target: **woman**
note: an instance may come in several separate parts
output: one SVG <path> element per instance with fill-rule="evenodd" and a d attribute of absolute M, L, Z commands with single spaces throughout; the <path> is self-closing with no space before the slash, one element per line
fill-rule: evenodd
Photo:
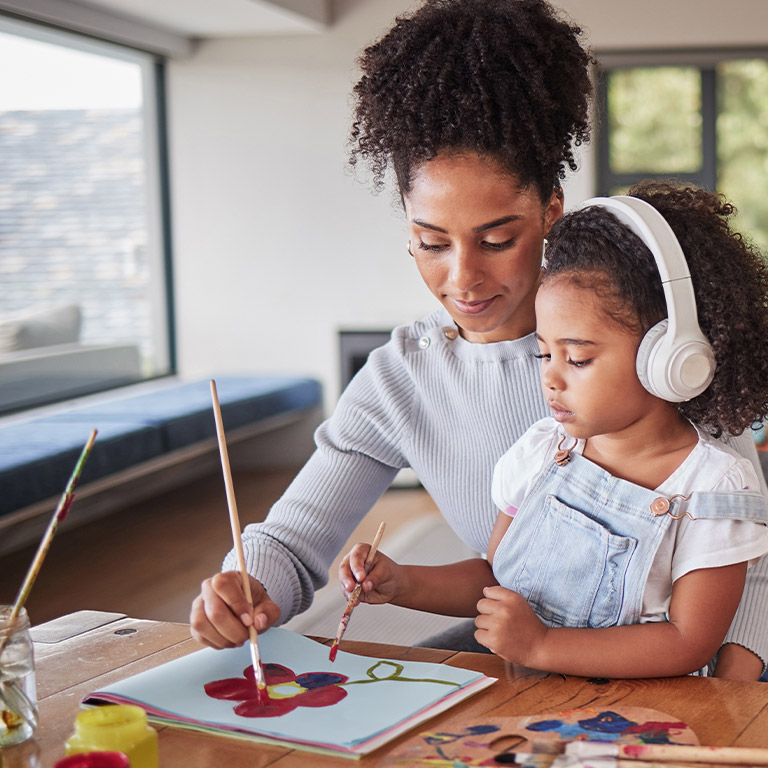
<path fill-rule="evenodd" d="M 408 222 L 409 248 L 424 281 L 443 307 L 422 321 L 394 330 L 391 342 L 375 352 L 346 389 L 333 416 L 316 432 L 317 450 L 262 524 L 246 528 L 243 539 L 254 595 L 253 615 L 245 603 L 231 553 L 225 562 L 225 572 L 205 581 L 190 613 L 193 636 L 214 648 L 244 643 L 250 622 L 262 630 L 309 607 L 315 590 L 326 583 L 329 565 L 357 524 L 403 467 L 411 466 L 454 530 L 472 548 L 484 552 L 495 517 L 490 485 L 494 462 L 548 409 L 539 389 L 534 309 L 544 238 L 564 209 L 560 183 L 567 168 L 574 169 L 573 147 L 589 138 L 590 57 L 580 42 L 581 32 L 541 0 L 429 0 L 411 15 L 400 17 L 386 35 L 363 52 L 352 136 L 352 162 L 367 161 L 379 187 L 389 167 L 394 170 Z M 751 595 L 750 616 L 740 612 L 720 660 L 719 673 L 757 678 L 768 655 L 768 634 L 754 605 L 768 602 L 761 590 Z"/>

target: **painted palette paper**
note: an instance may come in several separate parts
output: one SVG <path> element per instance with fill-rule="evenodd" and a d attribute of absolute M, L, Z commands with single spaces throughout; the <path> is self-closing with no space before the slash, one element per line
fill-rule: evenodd
<path fill-rule="evenodd" d="M 579 708 L 556 713 L 525 716 L 489 717 L 462 723 L 457 727 L 422 732 L 408 740 L 384 760 L 381 766 L 449 766 L 453 768 L 476 768 L 501 765 L 498 756 L 515 754 L 520 768 L 556 768 L 561 765 L 567 768 L 577 768 L 587 765 L 615 766 L 615 760 L 608 759 L 580 762 L 570 755 L 556 758 L 556 749 L 549 751 L 540 749 L 545 742 L 554 745 L 570 741 L 593 741 L 635 745 L 665 744 L 698 745 L 699 739 L 689 726 L 676 717 L 654 709 L 619 705 L 608 705 L 603 707 Z M 540 751 L 532 753 L 537 743 Z"/>
<path fill-rule="evenodd" d="M 144 708 L 152 721 L 201 731 L 356 757 L 369 752 L 407 730 L 493 683 L 495 679 L 470 670 L 430 663 L 393 661 L 339 652 L 334 663 L 329 662 L 327 647 L 293 632 L 275 627 L 260 636 L 259 645 L 267 678 L 269 702 L 258 700 L 248 647 L 219 651 L 204 649 L 91 693 L 83 702 L 86 706 L 104 703 L 136 703 Z"/>

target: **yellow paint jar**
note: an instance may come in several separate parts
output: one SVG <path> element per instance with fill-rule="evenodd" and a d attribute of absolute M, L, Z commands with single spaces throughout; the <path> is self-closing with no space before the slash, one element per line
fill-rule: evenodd
<path fill-rule="evenodd" d="M 75 721 L 75 732 L 67 741 L 65 747 L 66 756 L 94 751 L 115 751 L 125 753 L 129 759 L 131 768 L 158 768 L 158 741 L 157 732 L 148 724 L 145 711 L 138 706 L 130 705 L 107 705 L 79 712 Z"/>

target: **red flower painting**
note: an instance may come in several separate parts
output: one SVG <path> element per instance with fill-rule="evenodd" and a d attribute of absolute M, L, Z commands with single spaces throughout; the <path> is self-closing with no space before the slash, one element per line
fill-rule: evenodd
<path fill-rule="evenodd" d="M 348 677 L 341 674 L 326 672 L 310 672 L 297 675 L 290 669 L 279 664 L 265 663 L 264 668 L 268 699 L 259 694 L 253 667 L 249 666 L 244 670 L 243 677 L 218 680 L 205 684 L 204 688 L 207 695 L 213 698 L 240 702 L 234 709 L 235 714 L 244 717 L 279 717 L 299 707 L 322 707 L 336 704 L 347 696 L 347 692 L 339 686 L 347 681 Z"/>

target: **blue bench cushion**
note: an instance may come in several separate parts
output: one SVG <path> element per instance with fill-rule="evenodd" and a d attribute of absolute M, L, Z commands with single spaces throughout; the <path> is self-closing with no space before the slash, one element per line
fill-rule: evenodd
<path fill-rule="evenodd" d="M 172 451 L 215 436 L 209 380 L 177 383 L 154 391 L 122 396 L 56 413 L 0 426 L 0 516 L 62 492 L 91 429 L 98 429 L 98 435 L 80 483 L 96 480 Z M 308 378 L 266 376 L 262 377 L 224 377 L 216 380 L 224 427 L 227 431 L 255 423 L 271 416 L 312 408 L 321 402 L 321 386 L 316 380 Z"/>
<path fill-rule="evenodd" d="M 69 424 L 50 419 L 40 419 L 29 422 L 20 422 L 0 429 L 0 516 L 38 501 L 61 494 L 93 427 L 77 423 Z M 134 425 L 104 424 L 99 427 L 98 437 L 81 478 L 81 482 L 96 479 L 162 454 L 162 442 L 159 430 L 150 426 L 137 429 Z"/>

